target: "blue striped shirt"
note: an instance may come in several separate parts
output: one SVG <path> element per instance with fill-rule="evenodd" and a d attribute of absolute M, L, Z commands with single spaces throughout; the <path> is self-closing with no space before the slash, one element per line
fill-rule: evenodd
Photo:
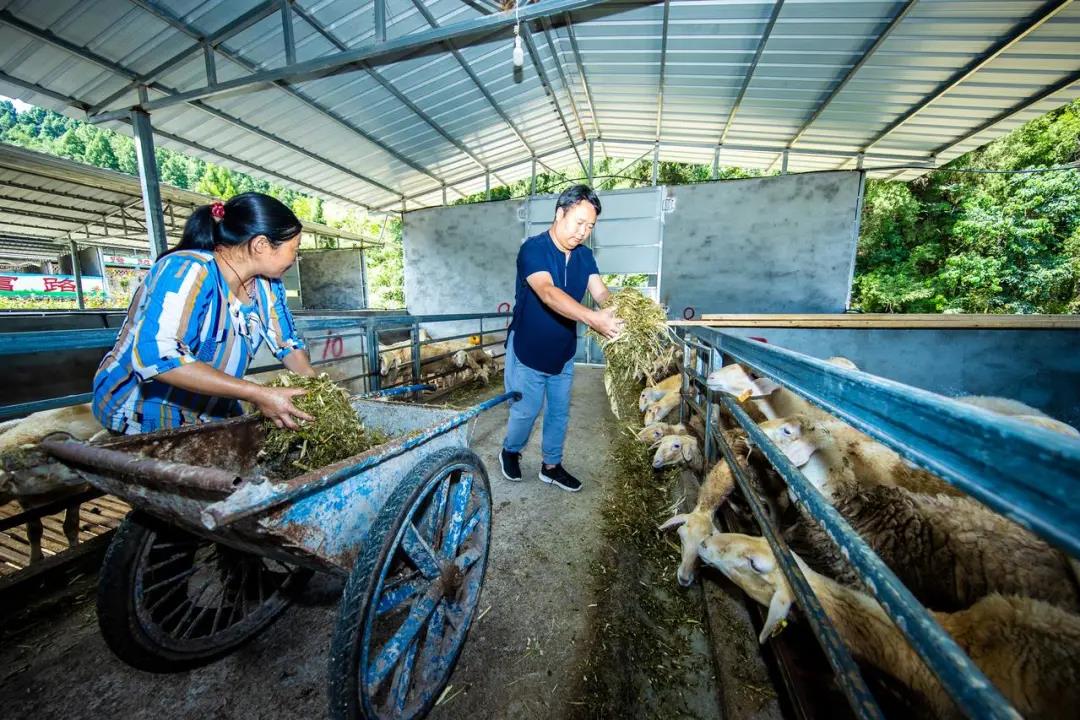
<path fill-rule="evenodd" d="M 210 396 L 176 388 L 154 377 L 185 364 L 200 361 L 236 378 L 242 378 L 264 339 L 279 361 L 293 350 L 304 348 L 286 304 L 285 290 L 280 280 L 256 279 L 253 302 L 245 305 L 233 294 L 210 251 L 178 251 L 161 258 L 151 268 L 134 295 L 114 347 L 105 355 L 94 377 L 94 414 L 103 426 L 118 433 L 133 434 L 232 417 L 240 413 L 239 403 L 233 399 Z"/>

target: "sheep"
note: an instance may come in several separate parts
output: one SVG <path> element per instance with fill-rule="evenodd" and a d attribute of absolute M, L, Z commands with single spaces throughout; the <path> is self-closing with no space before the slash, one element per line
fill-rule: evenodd
<path fill-rule="evenodd" d="M 1080 438 L 1080 430 L 1068 424 L 1050 417 L 1039 415 L 1015 415 L 1011 418 L 1016 420 L 1047 429 L 1067 436 Z"/>
<path fill-rule="evenodd" d="M 671 424 L 664 422 L 658 422 L 644 427 L 639 431 L 636 436 L 639 441 L 651 445 L 656 443 L 664 437 L 670 435 L 683 435 L 687 434 L 687 427 L 681 423 Z"/>
<path fill-rule="evenodd" d="M 649 405 L 660 399 L 669 392 L 681 389 L 682 383 L 682 379 L 681 375 L 677 374 L 666 378 L 653 386 L 647 387 L 641 391 L 639 398 L 639 411 L 644 412 Z"/>
<path fill-rule="evenodd" d="M 860 444 L 837 439 L 836 429 L 802 416 L 761 423 L 762 430 L 897 574 L 905 584 L 925 605 L 944 610 L 960 609 L 993 592 L 1021 595 L 1048 601 L 1069 609 L 1080 609 L 1080 601 L 1070 567 L 1065 556 L 1028 531 L 969 498 L 924 494 L 886 483 L 872 484 L 857 476 L 873 465 L 860 457 Z M 858 579 L 819 525 L 806 517 L 794 527 L 794 541 L 816 552 L 815 560 L 836 579 L 852 584 Z"/>
<path fill-rule="evenodd" d="M 107 432 L 94 417 L 88 404 L 43 411 L 29 415 L 0 434 L 0 505 L 16 499 L 24 511 L 81 492 L 88 487 L 80 475 L 36 449 L 37 444 L 48 437 L 63 434 L 77 440 L 93 440 Z M 42 560 L 41 540 L 43 531 L 41 518 L 27 520 L 27 535 L 30 548 L 30 563 Z M 80 506 L 76 504 L 67 508 L 63 525 L 64 534 L 71 546 L 77 545 Z"/>
<path fill-rule="evenodd" d="M 653 469 L 657 469 L 683 462 L 687 463 L 692 469 L 701 470 L 702 458 L 697 439 L 690 435 L 669 435 L 662 438 L 651 447 L 656 448 L 652 464 Z"/>
<path fill-rule="evenodd" d="M 662 420 L 678 407 L 681 401 L 681 394 L 680 390 L 673 390 L 668 392 L 656 400 L 646 407 L 643 422 L 644 425 L 651 425 Z"/>
<path fill-rule="evenodd" d="M 833 417 L 813 405 L 796 393 L 765 377 L 753 379 L 745 367 L 736 363 L 714 370 L 707 378 L 707 386 L 710 391 L 717 391 L 732 395 L 741 403 L 749 400 L 751 404 L 765 420 L 770 420 L 795 414 L 808 414 L 817 417 Z M 857 366 L 845 357 L 835 356 L 827 359 L 830 364 L 850 370 L 858 370 Z"/>
<path fill-rule="evenodd" d="M 1016 415 L 1049 417 L 1044 412 L 1022 402 L 1008 398 L 993 396 L 968 395 L 954 398 L 956 401 L 1002 415 L 1012 416 Z"/>
<path fill-rule="evenodd" d="M 914 492 L 963 496 L 961 492 L 936 475 L 911 465 L 893 450 L 839 420 L 833 419 L 819 419 L 806 415 L 799 414 L 759 424 L 774 441 L 787 443 L 798 456 L 820 450 L 824 453 L 836 452 L 841 454 L 851 466 L 854 479 L 863 484 L 886 485 L 906 488 Z M 815 462 L 806 472 L 821 472 L 820 463 Z M 826 442 L 836 449 L 825 447 Z"/>
<path fill-rule="evenodd" d="M 700 487 L 696 505 L 689 513 L 676 514 L 658 527 L 662 531 L 677 528 L 681 546 L 681 560 L 677 572 L 677 579 L 680 585 L 687 587 L 693 582 L 699 547 L 702 542 L 716 531 L 713 518 L 716 511 L 729 497 L 735 486 L 734 478 L 729 465 L 721 459 L 709 472 Z"/>
<path fill-rule="evenodd" d="M 1035 718 L 1073 718 L 1080 699 L 1080 618 L 1052 605 L 1028 598 L 993 594 L 956 613 L 933 613 L 935 618 L 995 686 L 1023 716 Z M 831 621 L 855 655 L 896 678 L 925 698 L 939 718 L 960 718 L 961 713 L 877 602 L 866 594 L 841 585 L 813 571 L 796 554 L 795 559 Z M 701 544 L 699 554 L 703 561 L 719 570 L 757 602 L 769 608 L 767 618 L 759 637 L 759 643 L 771 635 L 788 615 L 794 596 L 765 538 L 728 533 L 716 533 Z"/>

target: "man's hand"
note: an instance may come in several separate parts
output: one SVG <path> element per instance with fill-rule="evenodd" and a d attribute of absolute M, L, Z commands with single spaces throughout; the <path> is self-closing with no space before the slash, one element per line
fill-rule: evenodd
<path fill-rule="evenodd" d="M 625 326 L 625 321 L 616 318 L 614 308 L 595 311 L 590 319 L 589 324 L 591 328 L 604 337 L 614 341 L 621 333 Z"/>

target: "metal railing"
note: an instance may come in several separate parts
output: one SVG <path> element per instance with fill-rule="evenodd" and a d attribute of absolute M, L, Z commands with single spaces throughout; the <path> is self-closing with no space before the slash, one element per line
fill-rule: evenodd
<path fill-rule="evenodd" d="M 935 394 L 858 371 L 847 370 L 796 352 L 703 327 L 679 328 L 684 343 L 683 420 L 689 410 L 701 415 L 705 425 L 704 453 L 708 464 L 719 450 L 731 467 L 736 480 L 829 661 L 856 716 L 867 718 L 882 716 L 846 649 L 837 645 L 838 636 L 783 541 L 782 535 L 762 508 L 721 433 L 714 426 L 713 411 L 720 401 L 786 482 L 791 498 L 826 531 L 911 645 L 964 714 L 974 718 L 1020 718 L 1018 713 L 839 513 L 831 506 L 730 396 L 709 392 L 704 379 L 726 356 L 774 380 L 865 433 L 885 443 L 909 461 L 940 476 L 989 507 L 1029 529 L 1071 555 L 1080 554 L 1080 520 L 1068 499 L 1080 496 L 1080 443 L 1050 431 L 1007 418 L 988 418 L 985 413 Z"/>
<path fill-rule="evenodd" d="M 320 367 L 340 365 L 349 361 L 359 361 L 359 372 L 335 378 L 340 383 L 361 381 L 361 392 L 384 389 L 381 359 L 398 348 L 380 346 L 386 337 L 407 335 L 413 368 L 409 376 L 387 385 L 420 384 L 421 380 L 431 381 L 462 371 L 459 367 L 436 374 L 424 373 L 424 368 L 445 359 L 457 351 L 424 357 L 421 348 L 426 345 L 478 335 L 479 343 L 461 349 L 497 347 L 501 349 L 510 313 L 471 313 L 421 316 L 395 315 L 296 317 L 296 326 L 306 341 L 313 366 Z M 119 328 L 93 328 L 89 329 L 0 333 L 0 356 L 45 352 L 53 353 L 74 350 L 101 349 L 103 354 L 115 341 Z M 92 393 L 85 392 L 4 405 L 0 405 L 0 421 L 44 410 L 84 403 L 92 400 Z M 420 326 L 450 323 L 476 323 L 476 329 L 447 338 L 421 339 Z M 280 366 L 276 362 L 249 367 L 249 374 L 270 370 Z M 494 353 L 495 360 L 504 354 L 497 349 Z M 348 345 L 360 345 L 350 351 Z"/>

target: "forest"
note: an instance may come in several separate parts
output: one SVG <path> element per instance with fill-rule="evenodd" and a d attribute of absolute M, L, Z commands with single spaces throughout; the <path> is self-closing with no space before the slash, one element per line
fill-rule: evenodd
<path fill-rule="evenodd" d="M 1080 100 L 1076 100 L 908 184 L 875 179 L 867 182 L 854 281 L 853 311 L 902 313 L 1080 313 Z M 399 218 L 377 218 L 166 148 L 157 149 L 157 162 L 162 182 L 223 199 L 251 190 L 268 193 L 287 203 L 299 217 L 383 238 L 385 245 L 367 253 L 373 307 L 404 307 L 402 260 Z M 39 107 L 18 111 L 9 100 L 0 101 L 0 141 L 133 175 L 137 170 L 132 138 Z M 624 160 L 605 158 L 596 165 L 596 186 L 603 190 L 638 187 L 651 183 L 652 161 L 642 160 L 627 166 Z M 711 166 L 661 162 L 657 172 L 661 184 L 683 184 L 710 181 Z M 555 192 L 581 179 L 579 168 L 537 175 L 537 192 Z M 529 178 L 507 186 L 493 187 L 491 201 L 528 195 Z M 720 180 L 761 175 L 756 171 L 722 167 Z M 456 204 L 486 200 L 483 193 L 458 200 Z"/>

